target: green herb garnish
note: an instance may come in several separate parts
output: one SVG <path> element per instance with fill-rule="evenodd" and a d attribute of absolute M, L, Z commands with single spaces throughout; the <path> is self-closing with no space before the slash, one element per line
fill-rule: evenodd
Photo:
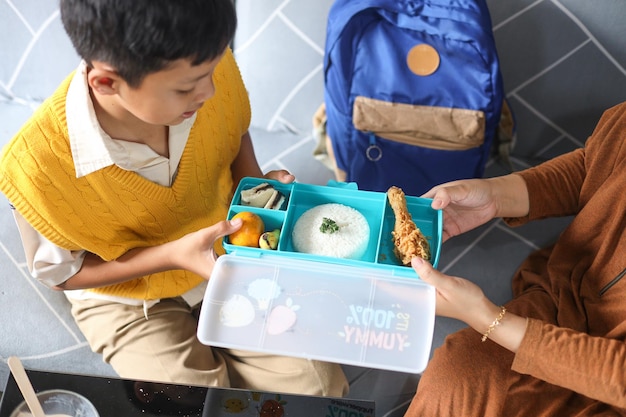
<path fill-rule="evenodd" d="M 333 220 L 329 218 L 325 217 L 324 217 L 321 225 L 319 229 L 322 233 L 326 233 L 331 234 L 336 232 L 340 229 L 339 228 L 338 224 Z"/>

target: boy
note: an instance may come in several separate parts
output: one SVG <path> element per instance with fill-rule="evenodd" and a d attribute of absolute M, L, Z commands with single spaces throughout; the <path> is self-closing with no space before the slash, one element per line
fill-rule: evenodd
<path fill-rule="evenodd" d="M 136 0 L 127 2 L 111 0 L 61 0 L 61 17 L 66 30 L 83 62 L 38 110 L 4 150 L 0 164 L 0 189 L 13 204 L 29 267 L 33 276 L 52 288 L 66 291 L 75 320 L 90 344 L 124 378 L 208 386 L 212 385 L 307 394 L 342 396 L 348 387 L 339 365 L 203 346 L 196 338 L 197 310 L 213 265 L 213 251 L 222 252 L 217 239 L 238 229 L 242 223 L 224 221 L 234 185 L 244 176 L 263 176 L 256 161 L 247 129 L 250 119 L 249 101 L 229 46 L 237 23 L 231 0 Z M 287 171 L 272 171 L 265 176 L 288 183 L 294 179 Z"/>

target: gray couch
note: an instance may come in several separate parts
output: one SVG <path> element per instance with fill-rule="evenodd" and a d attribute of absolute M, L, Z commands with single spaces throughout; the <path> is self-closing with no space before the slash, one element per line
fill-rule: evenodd
<path fill-rule="evenodd" d="M 513 151 L 514 169 L 522 169 L 583 145 L 603 110 L 626 99 L 626 53 L 624 49 L 626 4 L 623 0 L 592 2 L 581 0 L 519 0 L 506 2 L 489 0 L 507 93 L 516 116 L 519 135 Z M 325 184 L 333 174 L 312 156 L 316 143 L 312 133 L 311 117 L 323 99 L 322 61 L 325 33 L 325 20 L 331 0 L 237 0 L 240 22 L 234 49 L 251 98 L 253 117 L 251 130 L 258 158 L 264 170 L 286 168 L 293 172 L 300 182 Z M 28 368 L 99 375 L 114 375 L 112 369 L 91 352 L 70 317 L 68 305 L 62 294 L 48 290 L 29 278 L 19 240 L 6 200 L 0 197 L 0 392 L 7 374 L 4 359 L 11 355 L 20 355 Z M 16 0 L 0 2 L 0 145 L 5 144 L 37 106 L 76 65 L 77 59 L 63 31 L 58 17 L 56 0 Z M 553 219 L 510 230 L 500 221 L 494 221 L 474 231 L 444 244 L 439 268 L 448 273 L 466 277 L 480 284 L 490 298 L 502 303 L 510 297 L 510 278 L 519 263 L 532 251 L 553 241 L 569 219 Z M 419 380 L 418 375 L 345 366 L 351 385 L 350 397 L 377 400 L 377 416 L 402 416 Z M 437 318 L 433 349 L 440 345 L 445 335 L 461 327 L 462 323 L 449 319 Z M 487 176 L 505 174 L 508 169 L 497 160 L 489 161 Z"/>

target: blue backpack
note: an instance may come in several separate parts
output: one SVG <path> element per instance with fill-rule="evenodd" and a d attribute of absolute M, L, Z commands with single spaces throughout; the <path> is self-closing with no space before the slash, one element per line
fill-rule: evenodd
<path fill-rule="evenodd" d="M 503 88 L 490 15 L 485 0 L 336 0 L 329 11 L 324 61 L 324 98 L 327 119 L 326 132 L 330 139 L 338 168 L 346 172 L 346 181 L 356 183 L 361 190 L 385 191 L 392 185 L 401 187 L 407 195 L 421 195 L 433 186 L 447 181 L 483 176 L 499 126 L 504 100 Z"/>

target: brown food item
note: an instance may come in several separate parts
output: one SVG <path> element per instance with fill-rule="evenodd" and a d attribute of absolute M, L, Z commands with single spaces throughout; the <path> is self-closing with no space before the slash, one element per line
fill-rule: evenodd
<path fill-rule="evenodd" d="M 395 216 L 395 224 L 392 233 L 394 248 L 394 253 L 401 262 L 405 265 L 410 265 L 412 257 L 418 256 L 426 260 L 430 260 L 430 250 L 428 241 L 413 221 L 407 207 L 406 198 L 404 192 L 399 187 L 393 186 L 388 189 L 387 194 L 388 199 Z"/>
<path fill-rule="evenodd" d="M 260 417 L 284 417 L 284 409 L 281 403 L 276 400 L 271 399 L 264 401 L 259 411 Z"/>

